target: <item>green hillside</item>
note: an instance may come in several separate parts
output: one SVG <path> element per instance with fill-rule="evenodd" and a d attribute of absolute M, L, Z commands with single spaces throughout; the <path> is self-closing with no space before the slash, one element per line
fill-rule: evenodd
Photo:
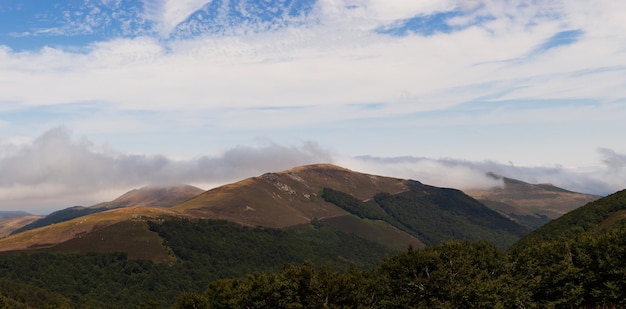
<path fill-rule="evenodd" d="M 412 181 L 410 185 L 410 190 L 396 194 L 382 193 L 375 195 L 373 199 L 367 202 L 361 201 L 348 194 L 328 188 L 323 189 L 322 197 L 326 200 L 363 219 L 380 220 L 388 223 L 401 230 L 413 235 L 427 245 L 437 244 L 449 240 L 487 240 L 502 248 L 507 247 L 529 232 L 528 229 L 490 209 L 458 190 L 434 187 Z"/>
<path fill-rule="evenodd" d="M 23 252 L 5 252 L 0 255 L 0 303 L 19 308 L 260 308 L 625 308 L 626 301 L 626 225 L 622 191 L 587 206 L 573 219 L 567 215 L 555 221 L 563 234 L 556 232 L 544 238 L 530 237 L 505 251 L 486 241 L 447 241 L 416 250 L 412 248 L 394 255 L 384 246 L 338 230 L 326 219 L 284 229 L 248 227 L 225 221 L 172 219 L 149 222 L 150 230 L 163 238 L 174 259 L 169 264 L 130 258 L 125 253 L 53 253 L 54 247 Z M 345 215 L 335 226 L 350 222 L 385 222 Z M 448 211 L 471 213 L 473 208 L 461 210 L 445 198 Z"/>
<path fill-rule="evenodd" d="M 174 207 L 138 207 L 113 209 L 28 231 L 0 239 L 1 248 L 14 251 L 0 252 L 0 308 L 197 308 L 624 308 L 626 302 L 626 190 L 610 195 L 564 215 L 518 241 L 529 230 L 458 190 L 427 186 L 418 182 L 363 174 L 327 165 L 315 165 L 250 179 L 206 192 Z M 158 202 L 158 195 L 133 193 L 124 196 L 137 205 Z M 274 221 L 273 227 L 254 223 Z"/>
<path fill-rule="evenodd" d="M 616 223 L 623 219 L 623 212 L 626 211 L 626 190 L 622 190 L 576 209 L 552 221 L 537 229 L 522 239 L 518 245 L 526 244 L 543 240 L 553 240 L 560 237 L 573 238 L 583 233 L 605 228 L 612 223 Z"/>
<path fill-rule="evenodd" d="M 342 232 L 329 225 L 320 222 L 283 229 L 246 227 L 231 222 L 215 220 L 191 220 L 171 219 L 160 222 L 149 222 L 149 228 L 163 239 L 163 243 L 173 255 L 173 259 L 166 263 L 157 263 L 151 260 L 129 258 L 127 253 L 105 252 L 98 246 L 98 252 L 78 252 L 76 240 L 53 247 L 19 252 L 5 252 L 0 254 L 0 278 L 13 288 L 0 291 L 6 298 L 15 300 L 21 297 L 18 287 L 32 292 L 45 291 L 40 302 L 49 299 L 49 304 L 57 304 L 69 298 L 72 308 L 129 308 L 142 304 L 152 304 L 161 308 L 168 308 L 179 293 L 202 290 L 212 281 L 221 278 L 240 277 L 252 272 L 267 271 L 279 271 L 284 265 L 294 263 L 298 264 L 308 260 L 336 270 L 343 270 L 353 267 L 369 269 L 394 253 L 391 249 L 351 234 Z M 138 233 L 148 244 L 142 247 L 136 240 L 128 244 L 138 246 L 137 250 L 159 250 L 158 246 L 150 245 L 154 237 L 138 231 L 139 222 L 134 227 L 129 224 L 108 226 L 130 233 Z M 101 238 L 90 238 L 85 242 L 102 242 Z M 58 295 L 63 295 L 64 299 L 59 300 Z"/>

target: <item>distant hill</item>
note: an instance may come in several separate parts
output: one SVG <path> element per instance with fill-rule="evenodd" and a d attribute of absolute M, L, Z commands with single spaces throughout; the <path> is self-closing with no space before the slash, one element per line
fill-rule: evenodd
<path fill-rule="evenodd" d="M 148 233 L 146 222 L 152 220 L 162 220 L 166 218 L 193 218 L 224 219 L 248 226 L 285 227 L 308 224 L 315 220 L 328 218 L 349 217 L 349 213 L 319 197 L 323 187 L 327 185 L 351 192 L 362 198 L 370 198 L 379 192 L 398 192 L 409 190 L 405 180 L 381 177 L 356 173 L 339 167 L 327 165 L 315 165 L 277 173 L 270 173 L 208 191 L 196 197 L 169 208 L 164 203 L 156 203 L 157 207 L 133 207 L 115 208 L 121 205 L 128 206 L 138 205 L 151 206 L 147 201 L 155 200 L 151 194 L 144 194 L 145 190 L 134 190 L 111 202 L 98 204 L 90 208 L 71 208 L 61 213 L 69 213 L 73 210 L 95 212 L 85 216 L 76 216 L 70 220 L 59 220 L 54 224 L 17 234 L 5 239 L 0 239 L 0 250 L 21 250 L 31 248 L 40 248 L 65 247 L 59 244 L 72 241 L 74 250 L 82 243 L 93 251 L 98 243 L 81 241 L 90 238 L 90 234 L 99 234 L 112 232 L 116 229 L 106 227 L 123 222 L 144 222 L 142 229 Z M 338 229 L 348 233 L 356 232 L 369 239 L 373 239 L 397 250 L 401 250 L 410 245 L 420 247 L 424 245 L 418 239 L 384 222 L 373 222 L 345 219 L 351 223 Z M 132 237 L 124 240 L 124 248 L 128 247 L 127 243 L 132 242 Z M 160 194 L 178 192 L 170 190 L 157 192 Z M 114 251 L 109 243 L 106 250 Z M 111 240 L 115 237 L 98 237 Z M 197 190 L 190 190 L 194 195 Z"/>
<path fill-rule="evenodd" d="M 119 234 L 113 226 L 124 229 L 131 228 L 128 234 L 137 236 L 138 242 L 151 235 L 145 222 L 173 218 L 221 219 L 248 226 L 282 228 L 319 223 L 330 226 L 336 230 L 354 235 L 397 251 L 409 246 L 422 247 L 426 244 L 435 244 L 449 239 L 470 240 L 487 239 L 505 248 L 526 233 L 527 229 L 495 212 L 458 190 L 440 188 L 424 185 L 416 181 L 365 174 L 328 164 L 316 164 L 274 173 L 268 173 L 197 194 L 199 189 L 187 186 L 175 188 L 145 188 L 131 191 L 112 201 L 88 207 L 76 207 L 57 212 L 39 221 L 44 226 L 0 240 L 0 250 L 22 250 L 30 248 L 57 248 L 95 250 L 116 251 L 115 238 L 120 242 L 118 250 L 127 251 L 135 247 L 133 237 L 113 236 L 107 237 L 106 233 Z M 161 245 L 154 241 L 158 259 L 165 259 Z M 356 208 L 346 207 L 345 199 L 351 199 Z M 144 256 L 137 252 L 130 256 Z M 334 198 L 329 195 L 331 191 L 335 193 Z M 102 239 L 98 243 L 92 239 Z"/>
<path fill-rule="evenodd" d="M 189 185 L 177 185 L 179 186 L 159 187 L 146 187 L 130 191 L 112 201 L 101 203 L 88 207 L 76 206 L 57 211 L 35 221 L 20 228 L 15 229 L 11 234 L 15 234 L 29 230 L 65 221 L 112 209 L 121 208 L 142 207 L 167 208 L 192 198 L 205 191 Z"/>
<path fill-rule="evenodd" d="M 574 192 L 563 189 L 550 184 L 532 184 L 490 173 L 488 175 L 496 179 L 500 179 L 504 182 L 504 187 L 496 187 L 484 190 L 466 190 L 468 194 L 483 203 L 488 207 L 496 211 L 517 221 L 521 224 L 530 228 L 534 229 L 570 211 L 597 199 L 601 197 L 593 195 Z"/>
<path fill-rule="evenodd" d="M 327 164 L 319 164 L 295 168 L 287 171 L 272 173 L 268 173 L 210 190 L 186 202 L 176 205 L 170 209 L 195 217 L 221 219 L 253 226 L 284 227 L 308 223 L 314 219 L 322 219 L 346 215 L 349 213 L 324 200 L 320 195 L 322 191 L 326 187 L 349 194 L 360 200 L 372 199 L 378 193 L 385 192 L 394 194 L 410 190 L 407 180 L 363 174 L 333 165 Z"/>
<path fill-rule="evenodd" d="M 380 220 L 389 224 L 418 238 L 426 245 L 438 244 L 448 240 L 487 240 L 503 248 L 507 247 L 522 236 L 527 234 L 530 230 L 492 210 L 457 189 L 441 188 L 425 185 L 415 181 L 408 181 L 410 190 L 396 194 L 382 193 L 376 194 L 372 200 L 361 201 L 347 194 L 327 188 L 323 189 L 323 198 L 328 201 L 363 219 Z"/>
<path fill-rule="evenodd" d="M 379 307 L 502 307 L 573 308 L 618 307 L 623 304 L 625 287 L 626 229 L 626 190 L 587 204 L 561 216 L 526 236 L 528 229 L 458 190 L 429 186 L 416 181 L 363 174 L 332 165 L 311 165 L 251 178 L 205 192 L 174 206 L 113 208 L 27 231 L 0 239 L 0 300 L 18 307 L 171 308 L 176 301 L 182 309 L 214 300 L 217 306 L 237 306 L 229 300 L 243 300 L 252 307 L 280 307 L 283 299 L 310 308 L 302 297 L 318 299 L 320 306 L 371 307 L 374 300 Z M 127 205 L 148 205 L 149 194 Z M 269 298 L 281 299 L 273 305 L 263 302 Z M 509 248 L 504 252 L 486 241 Z M 210 291 L 219 294 L 196 294 L 192 291 Z M 263 272 L 282 272 L 278 277 Z M 124 198 L 143 196 L 135 192 Z"/>
<path fill-rule="evenodd" d="M 12 232 L 41 218 L 41 216 L 29 215 L 24 215 L 26 216 L 15 217 L 0 219 L 0 238 L 5 237 L 11 234 Z"/>
<path fill-rule="evenodd" d="M 29 213 L 22 211 L 0 211 L 0 237 L 4 237 L 8 235 L 15 230 L 33 222 L 42 217 L 33 215 Z"/>
<path fill-rule="evenodd" d="M 6 219 L 15 218 L 19 217 L 32 216 L 32 214 L 22 211 L 0 211 L 0 219 Z"/>
<path fill-rule="evenodd" d="M 623 190 L 589 203 L 570 212 L 550 222 L 539 228 L 520 240 L 520 244 L 541 241 L 553 240 L 557 238 L 566 238 L 571 239 L 585 233 L 604 230 L 608 229 L 614 225 L 619 223 L 623 223 L 626 218 L 626 190 Z"/>
<path fill-rule="evenodd" d="M 217 218 L 245 224 L 275 227 L 282 227 L 308 223 L 314 219 L 329 222 L 340 222 L 339 218 L 349 214 L 357 216 L 364 220 L 378 220 L 388 224 L 417 238 L 423 243 L 432 244 L 451 239 L 466 239 L 471 240 L 488 239 L 503 247 L 510 245 L 529 230 L 494 212 L 462 192 L 454 189 L 444 189 L 422 184 L 416 181 L 365 174 L 328 164 L 319 164 L 295 168 L 287 171 L 266 174 L 208 191 L 184 203 L 177 205 L 171 209 L 195 217 Z M 321 196 L 326 188 L 353 198 L 358 205 L 352 209 Z M 361 214 L 368 206 L 358 201 L 373 201 L 371 211 L 380 213 L 380 216 Z M 360 226 L 351 231 L 366 234 Z M 342 229 L 347 230 L 345 224 Z"/>
<path fill-rule="evenodd" d="M 157 202 L 171 199 L 167 192 L 177 195 L 176 190 L 161 190 L 158 198 L 142 189 L 132 191 L 111 202 L 75 209 L 79 211 L 95 209 L 99 211 L 30 230 L 0 239 L 1 288 L 7 299 L 22 302 L 24 295 L 37 293 L 49 303 L 64 304 L 69 300 L 84 307 L 134 307 L 138 304 L 154 307 L 156 299 L 163 307 L 170 307 L 177 296 L 186 291 L 201 291 L 220 278 L 267 278 L 257 272 L 301 269 L 287 266 L 311 261 L 320 267 L 322 273 L 335 277 L 329 270 L 345 270 L 348 277 L 355 276 L 357 269 L 371 269 L 384 260 L 398 267 L 398 273 L 376 270 L 359 280 L 384 279 L 372 282 L 381 292 L 410 297 L 439 290 L 442 285 L 491 299 L 493 291 L 518 293 L 540 307 L 558 304 L 571 287 L 579 278 L 595 278 L 581 286 L 590 291 L 583 304 L 593 304 L 595 299 L 608 299 L 590 290 L 594 286 L 606 286 L 615 291 L 623 290 L 621 285 L 611 285 L 624 276 L 613 276 L 613 270 L 623 262 L 623 255 L 597 255 L 610 258 L 610 264 L 595 263 L 587 252 L 597 254 L 605 248 L 619 249 L 624 233 L 575 236 L 572 240 L 567 236 L 624 225 L 626 193 L 622 192 L 589 204 L 561 217 L 539 229 L 544 232 L 532 233 L 516 244 L 508 246 L 530 232 L 527 228 L 456 189 L 433 187 L 417 181 L 364 174 L 329 164 L 317 164 L 258 176 L 207 191 L 175 204 Z M 399 274 L 398 289 L 387 289 L 388 278 Z M 508 250 L 506 254 L 484 241 L 473 243 L 457 240 L 486 240 Z M 567 269 L 572 276 L 561 282 L 560 269 Z M 277 282 L 262 281 L 260 286 L 250 287 L 256 291 Z M 301 272 L 292 274 L 288 278 L 312 278 Z M 504 291 L 499 288 L 512 280 L 517 283 Z M 397 260 L 387 259 L 400 251 L 407 251 Z M 489 290 L 482 290 L 486 278 L 504 280 L 488 281 Z M 408 264 L 399 263 L 404 257 L 417 258 Z M 458 282 L 457 271 L 465 271 L 464 280 Z M 332 286 L 321 280 L 320 285 L 334 289 L 342 286 Z M 429 282 L 435 284 L 426 289 L 418 282 Z M 564 303 L 576 307 L 577 298 Z M 465 286 L 472 286 L 478 289 L 466 291 Z M 442 289 L 441 296 L 453 295 Z M 443 270 L 445 277 L 437 277 Z M 225 279 L 221 283 L 236 282 Z M 459 305 L 467 300 L 459 298 Z M 593 267 L 602 266 L 599 272 Z"/>
<path fill-rule="evenodd" d="M 92 206 L 89 208 L 101 208 L 110 209 L 130 207 L 141 207 L 164 208 L 168 208 L 195 197 L 205 191 L 196 187 L 188 185 L 177 185 L 173 186 L 150 186 L 132 190 L 126 193 L 112 201 L 98 204 Z"/>

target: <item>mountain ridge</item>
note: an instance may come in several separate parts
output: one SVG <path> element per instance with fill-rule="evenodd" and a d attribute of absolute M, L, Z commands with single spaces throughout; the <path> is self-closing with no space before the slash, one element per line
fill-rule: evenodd
<path fill-rule="evenodd" d="M 175 185 L 173 186 L 148 186 L 129 191 L 111 201 L 96 204 L 88 207 L 82 206 L 76 206 L 70 207 L 53 212 L 46 216 L 24 225 L 11 231 L 10 234 L 17 234 L 29 230 L 53 224 L 62 222 L 96 213 L 119 208 L 151 208 L 167 208 L 189 199 L 205 191 L 196 187 L 188 185 Z"/>
<path fill-rule="evenodd" d="M 502 176 L 492 173 L 487 173 L 487 175 L 495 179 L 499 179 L 503 181 L 504 186 L 487 189 L 479 189 L 467 190 L 464 192 L 483 203 L 488 207 L 530 228 L 534 229 L 552 220 L 557 218 L 570 211 L 600 198 L 599 196 L 575 192 L 558 187 L 548 183 L 538 184 L 533 184 L 515 179 Z"/>
<path fill-rule="evenodd" d="M 464 212 L 470 217 L 491 211 L 461 191 L 424 185 L 417 181 L 361 173 L 331 164 L 313 164 L 282 171 L 267 173 L 215 188 L 195 195 L 199 190 L 192 187 L 181 187 L 179 191 L 173 190 L 147 188 L 132 190 L 110 202 L 97 204 L 93 207 L 76 208 L 72 210 L 93 212 L 86 216 L 70 216 L 65 220 L 33 230 L 16 234 L 11 237 L 0 239 L 0 250 L 13 250 L 35 248 L 53 248 L 63 242 L 82 243 L 77 240 L 92 233 L 99 233 L 109 226 L 123 222 L 143 222 L 173 218 L 225 220 L 252 227 L 284 228 L 293 226 L 313 224 L 317 221 L 330 224 L 343 231 L 398 250 L 409 245 L 423 247 L 425 238 L 429 244 L 447 239 L 480 239 L 481 235 L 495 240 L 492 228 L 482 229 L 474 223 L 483 220 L 505 220 L 510 226 L 497 232 L 509 235 L 500 239 L 500 245 L 505 246 L 520 236 L 520 228 L 514 221 L 489 215 L 481 219 L 464 219 L 455 213 L 463 209 L 475 209 Z M 378 211 L 388 214 L 388 219 L 360 217 L 352 210 L 348 210 L 324 199 L 321 195 L 325 188 L 330 188 L 363 203 L 382 203 L 381 193 L 394 198 L 392 204 L 377 204 Z M 436 236 L 438 227 L 435 223 L 429 230 L 420 226 L 433 220 L 446 220 L 459 223 L 447 227 L 449 231 Z M 173 206 L 161 204 L 163 195 L 169 192 L 187 192 L 181 202 Z M 420 216 L 432 216 L 427 221 L 420 221 Z M 416 195 L 417 190 L 430 193 Z M 421 208 L 430 210 L 419 215 Z M 461 227 L 469 228 L 465 232 Z M 391 241 L 395 238 L 402 241 Z"/>

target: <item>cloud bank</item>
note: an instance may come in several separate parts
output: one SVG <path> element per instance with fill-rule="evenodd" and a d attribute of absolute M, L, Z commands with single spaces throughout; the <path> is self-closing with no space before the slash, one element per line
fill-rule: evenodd
<path fill-rule="evenodd" d="M 298 146 L 286 146 L 270 143 L 254 147 L 246 146 L 235 147 L 215 156 L 205 156 L 184 160 L 174 160 L 161 155 L 137 155 L 121 153 L 102 145 L 97 145 L 86 139 L 76 139 L 66 128 L 55 128 L 28 142 L 4 142 L 0 144 L 0 204 L 7 210 L 24 210 L 36 213 L 45 213 L 64 207 L 75 205 L 89 205 L 109 200 L 130 189 L 148 185 L 160 185 L 188 183 L 212 186 L 235 181 L 269 172 L 285 170 L 300 165 L 319 163 L 334 163 L 361 172 L 401 178 L 413 179 L 432 185 L 465 189 L 493 187 L 503 185 L 484 174 L 490 171 L 505 176 L 535 183 L 550 183 L 572 190 L 589 193 L 606 194 L 626 187 L 626 156 L 607 149 L 600 149 L 606 169 L 589 171 L 575 171 L 557 167 L 519 167 L 492 162 L 473 162 L 450 159 L 435 159 L 411 157 L 384 158 L 367 156 L 353 157 L 338 154 L 313 142 L 306 142 Z"/>
<path fill-rule="evenodd" d="M 343 0 L 246 1 L 242 0 L 102 0 L 19 4 L 32 10 L 20 11 L 9 3 L 0 4 L 0 87 L 0 197 L 1 205 L 48 209 L 60 204 L 98 202 L 118 191 L 146 184 L 166 182 L 221 183 L 308 163 L 329 162 L 366 172 L 409 178 L 441 186 L 494 185 L 483 173 L 489 171 L 531 182 L 548 182 L 577 191 L 604 194 L 623 188 L 626 116 L 626 2 L 609 0 L 481 1 L 430 0 L 421 1 Z M 14 136 L 33 136 L 58 125 L 69 127 L 109 145 L 74 138 L 64 129 L 54 129 L 35 139 Z M 256 137 L 278 142 L 245 147 Z M 215 149 L 224 150 L 218 155 L 202 155 Z M 323 146 L 304 140 L 323 141 Z"/>
<path fill-rule="evenodd" d="M 64 125 L 115 144 L 124 131 L 134 133 L 138 141 L 164 133 L 163 124 L 170 124 L 169 131 L 179 136 L 188 134 L 229 136 L 217 147 L 224 149 L 247 143 L 258 134 L 288 144 L 297 140 L 329 140 L 343 134 L 342 140 L 367 140 L 369 128 L 379 128 L 399 140 L 417 142 L 399 146 L 386 137 L 376 141 L 376 150 L 353 150 L 345 143 L 331 143 L 343 152 L 388 156 L 423 153 L 427 149 L 442 149 L 426 156 L 435 157 L 469 153 L 496 143 L 504 146 L 473 155 L 467 159 L 492 159 L 541 165 L 567 158 L 567 167 L 594 159 L 578 150 L 608 146 L 624 153 L 621 132 L 626 131 L 626 59 L 623 16 L 626 2 L 614 1 L 493 1 L 434 1 L 330 0 L 266 1 L 144 0 L 140 1 L 92 1 L 60 4 L 63 16 L 47 29 L 56 29 L 53 34 L 34 36 L 45 43 L 40 48 L 14 49 L 11 44 L 0 45 L 0 138 L 7 138 L 10 132 L 33 135 L 54 126 Z M 485 147 L 456 146 L 469 138 Z M 424 139 L 423 130 L 445 137 Z M 286 135 L 285 131 L 298 131 L 296 139 Z M 373 152 L 381 149 L 397 149 L 395 153 Z M 164 146 L 155 153 L 168 153 Z M 480 132 L 467 137 L 463 135 L 473 131 Z M 541 152 L 527 150 L 541 146 Z M 451 142 L 441 147 L 443 138 Z"/>

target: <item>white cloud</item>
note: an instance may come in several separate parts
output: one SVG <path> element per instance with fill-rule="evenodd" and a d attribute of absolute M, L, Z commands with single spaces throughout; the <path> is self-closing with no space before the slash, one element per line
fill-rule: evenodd
<path fill-rule="evenodd" d="M 157 26 L 157 32 L 163 37 L 168 37 L 176 27 L 178 25 L 185 20 L 195 12 L 212 1 L 212 0 L 142 0 L 145 10 L 146 18 L 155 22 Z"/>
<path fill-rule="evenodd" d="M 456 162 L 452 163 L 441 160 L 409 157 L 389 158 L 361 157 L 342 157 L 338 159 L 338 164 L 350 167 L 355 170 L 372 174 L 400 178 L 416 180 L 429 185 L 453 188 L 465 190 L 468 189 L 478 189 L 498 187 L 502 186 L 502 181 L 494 179 L 486 175 L 485 170 L 477 168 L 466 162 Z"/>
<path fill-rule="evenodd" d="M 0 96 L 0 101 L 17 101 L 30 105 L 93 101 L 112 102 L 124 109 L 170 109 L 207 107 L 304 106 L 382 102 L 397 103 L 402 98 L 411 100 L 405 105 L 389 104 L 383 112 L 397 114 L 450 108 L 496 92 L 511 91 L 496 99 L 572 98 L 617 99 L 625 97 L 626 81 L 620 71 L 584 75 L 576 72 L 619 66 L 626 61 L 622 41 L 584 35 L 580 42 L 551 51 L 536 58 L 511 63 L 505 60 L 522 58 L 556 32 L 564 29 L 579 28 L 586 34 L 588 22 L 569 17 L 569 5 L 552 3 L 519 6 L 512 2 L 487 2 L 482 6 L 457 2 L 395 2 L 371 1 L 356 4 L 346 1 L 328 1 L 318 3 L 324 12 L 320 23 L 286 27 L 275 31 L 228 36 L 201 36 L 197 38 L 163 42 L 153 38 L 120 39 L 94 44 L 86 55 L 48 48 L 36 53 L 13 53 L 5 49 L 0 54 L 0 67 L 10 78 L 1 81 L 12 86 Z M 393 37 L 372 33 L 372 27 L 359 29 L 360 20 L 394 20 L 459 6 L 471 12 L 478 6 L 478 14 L 493 14 L 497 20 L 450 34 L 442 33 L 428 37 L 415 36 Z M 163 1 L 144 3 L 148 15 L 171 28 L 209 1 Z M 339 18 L 343 26 L 325 24 L 325 19 L 344 14 L 359 15 L 358 20 Z M 550 19 L 551 11 L 557 11 L 564 19 Z M 36 86 L 39 91 L 28 91 Z"/>
<path fill-rule="evenodd" d="M 96 42 L 79 49 L 47 47 L 34 51 L 18 52 L 0 44 L 0 138 L 14 138 L 8 135 L 33 135 L 50 126 L 67 125 L 82 133 L 98 135 L 100 141 L 116 143 L 121 131 L 137 137 L 135 152 L 172 153 L 165 140 L 145 142 L 145 137 L 153 137 L 177 130 L 176 135 L 210 134 L 238 144 L 257 136 L 274 138 L 271 128 L 296 140 L 331 138 L 345 153 L 393 156 L 425 153 L 433 157 L 455 155 L 540 166 L 557 162 L 567 167 L 556 169 L 510 169 L 505 164 L 492 167 L 521 176 L 542 174 L 541 179 L 595 192 L 607 192 L 620 187 L 619 174 L 593 173 L 572 168 L 596 164 L 597 159 L 585 151 L 605 145 L 620 154 L 626 116 L 626 46 L 625 1 L 441 1 L 319 0 L 309 16 L 293 17 L 299 21 L 266 28 L 244 23 L 226 34 L 202 33 L 190 38 L 177 38 L 171 31 L 211 1 L 143 1 L 144 18 L 155 23 L 158 36 L 147 30 L 123 31 L 131 36 Z M 162 156 L 137 156 L 103 152 L 58 132 L 32 143 L 7 140 L 0 142 L 2 162 L 12 159 L 23 171 L 3 163 L 16 178 L 0 177 L 3 192 L 32 192 L 42 185 L 41 193 L 61 190 L 46 181 L 58 179 L 64 186 L 88 184 L 93 177 L 113 182 L 123 178 L 115 172 L 128 162 L 152 169 L 138 169 L 121 183 L 126 186 L 152 179 L 172 168 L 180 181 L 210 181 L 190 172 L 201 160 L 172 160 Z M 443 185 L 454 174 L 455 186 L 479 175 L 483 168 L 444 164 L 439 160 L 395 162 L 352 159 L 345 161 L 359 168 L 409 176 Z M 413 34 L 394 36 L 377 33 L 373 30 L 408 18 L 452 10 L 464 13 L 449 22 L 462 28 L 450 33 L 436 32 L 429 36 Z M 582 33 L 575 43 L 534 53 L 558 32 L 573 30 Z M 321 159 L 302 147 L 267 146 L 299 160 L 285 161 L 292 165 Z M 394 133 L 374 141 L 357 130 L 371 126 L 369 133 Z M 143 26 L 143 21 L 130 13 L 119 21 Z M 96 23 L 107 23 L 105 13 L 95 12 L 96 24 L 85 24 L 97 32 Z M 64 155 L 57 157 L 40 155 L 46 146 Z M 99 105 L 92 113 L 75 111 L 86 104 Z M 203 157 L 206 162 L 216 162 L 227 157 Z M 254 147 L 237 149 L 261 155 Z M 67 165 L 63 160 L 70 158 L 78 165 Z M 107 2 L 115 10 L 121 2 Z M 279 168 L 266 157 L 268 167 Z M 586 181 L 567 183 L 567 178 L 576 179 Z M 333 155 L 321 158 L 341 160 Z M 319 138 L 322 130 L 331 132 Z M 41 144 L 42 139 L 53 143 Z"/>
<path fill-rule="evenodd" d="M 324 148 L 313 142 L 305 142 L 298 146 L 285 146 L 269 142 L 256 147 L 240 146 L 226 150 L 217 155 L 175 160 L 161 155 L 136 155 L 121 153 L 104 146 L 95 144 L 86 139 L 75 139 L 65 128 L 55 128 L 31 141 L 26 141 L 22 138 L 0 143 L 0 202 L 5 210 L 13 210 L 17 208 L 39 214 L 74 205 L 89 205 L 112 199 L 127 190 L 151 184 L 176 184 L 185 183 L 222 184 L 270 172 L 285 170 L 296 166 L 317 163 L 334 163 L 356 171 L 379 175 L 417 180 L 425 184 L 462 189 L 485 188 L 503 185 L 484 174 L 490 172 L 534 183 L 551 183 L 564 188 L 586 193 L 605 194 L 626 188 L 626 156 L 609 149 L 600 149 L 606 167 L 583 170 L 568 169 L 561 167 L 522 167 L 490 161 L 476 162 L 452 159 L 434 159 L 414 157 L 349 157 Z"/>
<path fill-rule="evenodd" d="M 270 143 L 255 147 L 240 146 L 228 150 L 217 156 L 204 156 L 192 159 L 174 160 L 161 155 L 135 155 L 120 153 L 103 146 L 95 144 L 85 139 L 75 140 L 65 128 L 56 128 L 46 132 L 29 143 L 14 143 L 6 142 L 0 145 L 0 202 L 4 208 L 22 207 L 26 210 L 38 212 L 56 207 L 103 202 L 93 197 L 102 198 L 102 192 L 116 192 L 150 184 L 215 183 L 224 183 L 258 175 L 266 172 L 282 170 L 305 164 L 330 161 L 329 153 L 314 143 L 304 143 L 298 147 L 283 146 Z M 46 201 L 47 205 L 40 206 L 41 201 Z"/>
<path fill-rule="evenodd" d="M 454 9 L 457 4 L 456 1 L 447 0 L 443 1 L 439 0 L 415 1 L 396 1 L 374 0 L 361 1 L 347 0 L 319 0 L 317 4 L 322 23 L 352 23 L 356 22 L 362 25 L 368 25 L 373 28 L 387 24 L 421 15 L 426 15 L 442 11 L 448 11 Z"/>
<path fill-rule="evenodd" d="M 601 195 L 609 194 L 626 188 L 626 156 L 609 149 L 599 149 L 604 166 L 599 166 L 583 168 L 566 168 L 562 166 L 516 166 L 511 163 L 505 164 L 493 161 L 470 161 L 455 159 L 437 159 L 414 157 L 403 157 L 387 158 L 371 157 L 341 158 L 337 161 L 347 166 L 353 166 L 362 171 L 384 175 L 414 179 L 430 185 L 467 189 L 486 188 L 500 186 L 501 182 L 485 175 L 488 172 L 531 183 L 549 183 L 573 191 Z"/>

